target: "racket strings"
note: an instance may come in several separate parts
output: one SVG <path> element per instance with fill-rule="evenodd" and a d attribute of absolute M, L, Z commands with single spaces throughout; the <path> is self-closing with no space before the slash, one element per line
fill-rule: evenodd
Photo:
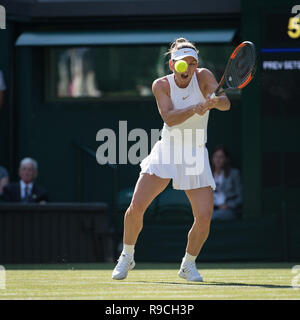
<path fill-rule="evenodd" d="M 246 81 L 253 70 L 255 66 L 256 56 L 254 48 L 250 45 L 246 45 L 239 50 L 236 55 L 232 62 L 227 75 L 226 80 L 228 87 L 234 88 L 238 87 Z"/>

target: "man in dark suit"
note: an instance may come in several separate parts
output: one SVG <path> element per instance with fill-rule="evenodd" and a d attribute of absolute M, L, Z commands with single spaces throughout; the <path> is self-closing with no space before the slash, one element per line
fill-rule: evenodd
<path fill-rule="evenodd" d="M 37 163 L 34 159 L 30 158 L 24 158 L 20 163 L 19 171 L 20 181 L 17 183 L 10 183 L 4 187 L 2 197 L 4 201 L 9 202 L 17 202 L 30 203 L 34 202 L 38 203 L 47 202 L 48 200 L 48 194 L 46 190 L 42 187 L 35 183 L 38 173 L 38 168 Z"/>

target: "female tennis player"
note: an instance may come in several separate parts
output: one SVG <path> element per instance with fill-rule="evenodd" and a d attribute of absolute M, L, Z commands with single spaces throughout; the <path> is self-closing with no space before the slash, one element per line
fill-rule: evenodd
<path fill-rule="evenodd" d="M 198 67 L 198 51 L 192 43 L 183 38 L 178 38 L 171 46 L 168 52 L 170 55 L 169 66 L 172 73 L 154 81 L 152 86 L 152 90 L 156 100 L 159 112 L 164 122 L 161 139 L 154 146 L 150 153 L 141 163 L 141 170 L 130 205 L 125 213 L 124 222 L 123 249 L 117 264 L 112 274 L 112 278 L 118 280 L 125 279 L 129 271 L 135 266 L 134 255 L 135 244 L 143 226 L 143 216 L 146 209 L 157 195 L 163 191 L 172 179 L 174 189 L 184 190 L 190 202 L 194 218 L 194 222 L 188 234 L 186 251 L 182 261 L 178 275 L 189 281 L 202 281 L 202 278 L 196 267 L 196 259 L 209 234 L 211 217 L 213 210 L 213 192 L 215 185 L 209 162 L 208 153 L 205 145 L 207 138 L 206 134 L 209 111 L 214 108 L 223 111 L 230 110 L 230 102 L 224 93 L 210 100 L 210 95 L 217 89 L 218 84 L 213 74 L 207 69 Z M 169 134 L 175 129 L 184 136 L 184 130 L 189 129 L 193 131 L 192 138 L 186 145 L 191 148 L 194 155 L 197 150 L 203 155 L 201 173 L 196 171 L 192 174 L 187 174 L 187 162 L 178 163 L 174 160 L 174 156 L 170 156 L 170 161 L 161 161 L 161 155 L 167 150 L 172 153 L 179 142 L 179 139 L 168 139 Z M 174 67 L 176 60 L 185 60 L 188 65 L 187 71 L 179 74 Z M 201 129 L 204 134 L 203 144 L 198 144 L 195 135 L 196 129 Z"/>

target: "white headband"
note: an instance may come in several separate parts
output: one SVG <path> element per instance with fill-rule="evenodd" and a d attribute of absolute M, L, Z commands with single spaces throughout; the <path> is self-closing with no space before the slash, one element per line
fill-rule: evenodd
<path fill-rule="evenodd" d="M 198 63 L 198 55 L 196 51 L 194 49 L 190 48 L 182 48 L 172 53 L 171 58 L 173 60 L 179 60 L 185 57 L 190 56 L 194 57 L 197 61 Z"/>

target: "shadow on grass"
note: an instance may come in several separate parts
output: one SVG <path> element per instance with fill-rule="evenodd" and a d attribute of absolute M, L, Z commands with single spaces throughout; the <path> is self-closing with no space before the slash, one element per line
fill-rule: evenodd
<path fill-rule="evenodd" d="M 205 286 L 226 286 L 230 287 L 230 286 L 234 287 L 238 286 L 239 287 L 257 287 L 275 289 L 293 289 L 293 287 L 292 286 L 282 285 L 262 284 L 254 284 L 242 283 L 222 282 L 217 282 L 213 281 L 205 282 L 207 281 L 201 282 L 193 282 L 195 283 L 187 282 L 186 283 L 180 282 L 173 282 L 153 281 L 134 281 L 136 282 L 148 284 L 160 284 L 177 285 L 181 285 L 185 286 L 187 285 L 192 286 L 196 286 L 200 287 Z"/>
<path fill-rule="evenodd" d="M 113 263 L 75 263 L 43 264 L 4 264 L 5 270 L 100 270 L 113 270 L 117 262 Z M 210 263 L 204 263 L 200 262 L 196 264 L 201 271 L 205 269 L 210 270 L 232 270 L 239 269 L 237 270 L 248 269 L 278 269 L 282 268 L 287 269 L 291 269 L 295 265 L 300 264 L 300 263 L 292 263 L 290 262 L 286 263 L 258 262 L 225 262 L 218 263 L 214 262 Z M 180 261 L 176 263 L 137 263 L 135 270 L 174 270 L 179 269 L 180 265 Z"/>
<path fill-rule="evenodd" d="M 232 270 L 239 269 L 237 270 L 254 269 L 290 269 L 296 265 L 300 265 L 300 263 L 286 262 L 268 262 L 263 261 L 259 262 L 197 262 L 197 266 L 200 271 L 205 269 L 210 270 Z M 175 269 L 179 269 L 181 261 L 174 263 L 137 263 L 135 269 L 138 270 L 143 270 L 141 269 L 147 270 L 151 269 L 156 270 Z"/>

